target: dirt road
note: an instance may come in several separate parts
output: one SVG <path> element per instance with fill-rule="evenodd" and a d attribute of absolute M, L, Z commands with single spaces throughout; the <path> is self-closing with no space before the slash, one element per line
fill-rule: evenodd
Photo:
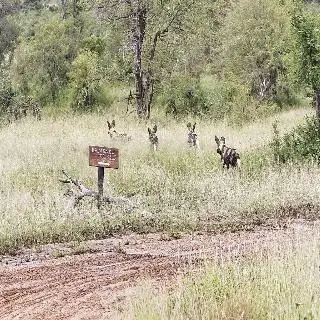
<path fill-rule="evenodd" d="M 126 298 L 134 295 L 135 288 L 139 287 L 142 281 L 151 280 L 160 286 L 170 282 L 178 275 L 191 268 L 196 268 L 204 261 L 208 259 L 212 260 L 227 259 L 233 260 L 247 255 L 260 254 L 279 243 L 312 237 L 320 239 L 320 222 L 309 223 L 301 221 L 295 221 L 285 229 L 273 230 L 262 228 L 252 232 L 231 233 L 219 235 L 192 235 L 184 236 L 179 239 L 171 239 L 167 236 L 159 234 L 139 235 L 130 235 L 98 241 L 90 241 L 83 244 L 50 245 L 39 248 L 25 250 L 13 257 L 0 255 L 0 319 L 78 319 L 113 319 L 114 312 L 120 311 L 124 307 Z"/>

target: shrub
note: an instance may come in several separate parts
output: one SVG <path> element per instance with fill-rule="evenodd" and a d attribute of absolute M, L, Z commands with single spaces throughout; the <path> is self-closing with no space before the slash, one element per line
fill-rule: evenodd
<path fill-rule="evenodd" d="M 6 116 L 10 108 L 13 99 L 14 93 L 8 78 L 1 74 L 0 83 L 0 117 L 2 118 Z"/>
<path fill-rule="evenodd" d="M 291 132 L 286 134 L 282 137 L 280 137 L 278 128 L 276 123 L 273 124 L 274 134 L 273 140 L 271 144 L 274 156 L 276 162 L 283 163 L 291 161 L 292 162 L 304 160 L 314 161 L 320 165 L 320 129 L 319 120 L 314 117 L 310 117 L 312 118 L 307 118 L 305 123 L 297 127 Z"/>
<path fill-rule="evenodd" d="M 100 86 L 100 77 L 98 61 L 98 56 L 96 53 L 89 51 L 85 50 L 80 52 L 76 59 L 72 63 L 72 68 L 69 74 L 71 81 L 71 92 L 72 90 L 71 105 L 72 109 L 76 111 L 91 111 L 97 102 L 97 97 L 101 91 Z"/>
<path fill-rule="evenodd" d="M 166 97 L 164 102 L 166 105 L 166 113 L 176 115 L 187 115 L 200 116 L 208 113 L 210 108 L 209 102 L 205 92 L 201 87 L 198 80 L 187 77 L 182 77 L 172 81 L 168 89 L 164 89 Z"/>
<path fill-rule="evenodd" d="M 102 38 L 95 35 L 91 35 L 91 36 L 84 38 L 81 43 L 81 49 L 95 53 L 101 56 L 105 49 L 105 43 L 103 39 Z"/>

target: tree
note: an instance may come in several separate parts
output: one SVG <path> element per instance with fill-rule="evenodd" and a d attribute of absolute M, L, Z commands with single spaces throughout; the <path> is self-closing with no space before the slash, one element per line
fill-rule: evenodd
<path fill-rule="evenodd" d="M 295 29 L 296 33 L 299 50 L 299 59 L 300 63 L 299 74 L 301 81 L 310 86 L 313 92 L 315 105 L 316 105 L 316 114 L 319 121 L 320 119 L 320 41 L 319 22 L 317 23 L 316 17 L 310 12 L 306 11 L 301 2 L 297 0 L 295 10 L 292 19 L 292 23 Z"/>
<path fill-rule="evenodd" d="M 0 4 L 0 63 L 3 59 L 5 54 L 11 51 L 18 36 L 18 31 L 16 27 L 9 18 L 10 15 L 19 9 L 18 4 L 6 0 L 2 0 Z"/>
<path fill-rule="evenodd" d="M 173 38 L 178 34 L 183 32 L 184 24 L 186 15 L 190 12 L 196 2 L 195 0 L 175 0 L 167 1 L 128 0 L 121 2 L 115 1 L 105 9 L 108 13 L 108 19 L 125 24 L 128 30 L 130 44 L 132 52 L 132 71 L 134 76 L 135 88 L 135 95 L 137 107 L 137 114 L 139 118 L 149 118 L 151 106 L 155 90 L 156 82 L 155 67 L 159 42 Z"/>
<path fill-rule="evenodd" d="M 278 79 L 285 74 L 287 68 L 286 63 L 286 55 L 290 54 L 292 50 L 292 34 L 289 11 L 290 5 L 289 1 L 267 0 L 259 0 L 255 1 L 247 0 L 239 0 L 234 4 L 232 9 L 226 17 L 224 24 L 220 31 L 220 39 L 221 43 L 220 54 L 220 60 L 221 65 L 218 67 L 224 75 L 231 74 L 237 78 L 239 82 L 246 83 L 252 96 L 260 102 L 274 99 L 277 92 Z"/>
<path fill-rule="evenodd" d="M 80 49 L 77 56 L 71 64 L 71 70 L 68 75 L 70 80 L 69 86 L 70 85 L 72 94 L 71 97 L 71 107 L 77 111 L 85 111 L 92 110 L 92 108 L 97 101 L 97 97 L 100 92 L 100 81 L 102 77 L 102 71 L 99 63 L 99 59 L 104 49 L 104 44 L 101 38 L 96 36 L 92 36 L 87 38 L 83 39 Z"/>
<path fill-rule="evenodd" d="M 4 18 L 0 19 L 0 61 L 4 59 L 5 54 L 9 52 L 13 49 L 15 42 L 18 36 L 18 33 L 16 28 L 7 18 Z"/>
<path fill-rule="evenodd" d="M 46 21 L 38 24 L 34 35 L 29 38 L 23 38 L 19 46 L 15 49 L 14 62 L 11 67 L 11 76 L 16 87 L 24 94 L 32 94 L 36 98 L 45 102 L 56 102 L 59 91 L 66 86 L 68 80 L 67 76 L 71 63 L 75 57 L 77 52 L 78 38 L 77 30 L 71 21 L 62 21 L 54 17 Z"/>

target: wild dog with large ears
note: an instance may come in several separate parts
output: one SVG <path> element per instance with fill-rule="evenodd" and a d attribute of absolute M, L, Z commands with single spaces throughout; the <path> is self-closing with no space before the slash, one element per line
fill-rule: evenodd
<path fill-rule="evenodd" d="M 190 122 L 187 125 L 187 127 L 189 131 L 187 135 L 188 139 L 188 143 L 190 147 L 192 147 L 196 149 L 199 149 L 199 140 L 197 134 L 195 132 L 196 123 L 193 124 L 193 127 Z"/>
<path fill-rule="evenodd" d="M 115 129 L 115 120 L 112 120 L 111 124 L 107 119 L 108 129 L 108 133 L 111 138 L 113 138 L 116 134 L 117 136 L 117 133 Z"/>
<path fill-rule="evenodd" d="M 125 133 L 118 133 L 115 129 L 116 124 L 114 118 L 111 123 L 108 121 L 107 120 L 108 128 L 108 133 L 111 139 L 124 141 L 129 141 L 131 140 L 131 136 L 129 136 Z"/>
<path fill-rule="evenodd" d="M 151 150 L 156 151 L 157 151 L 159 146 L 159 142 L 158 138 L 156 134 L 157 130 L 157 126 L 155 124 L 152 130 L 148 127 L 149 138 L 150 144 L 151 142 L 150 146 Z"/>
<path fill-rule="evenodd" d="M 225 139 L 223 136 L 219 139 L 216 135 L 215 139 L 217 146 L 217 153 L 220 154 L 222 163 L 224 168 L 226 166 L 228 170 L 231 164 L 232 167 L 238 167 L 240 170 L 241 163 L 239 154 L 236 151 L 236 149 L 228 147 L 225 144 Z"/>

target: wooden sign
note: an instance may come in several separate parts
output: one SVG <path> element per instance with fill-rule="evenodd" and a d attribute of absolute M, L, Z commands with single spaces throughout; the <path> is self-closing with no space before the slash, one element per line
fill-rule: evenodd
<path fill-rule="evenodd" d="M 93 166 L 97 167 L 108 168 L 118 169 L 119 167 L 119 149 L 115 148 L 111 148 L 96 146 L 89 146 L 89 166 Z"/>

